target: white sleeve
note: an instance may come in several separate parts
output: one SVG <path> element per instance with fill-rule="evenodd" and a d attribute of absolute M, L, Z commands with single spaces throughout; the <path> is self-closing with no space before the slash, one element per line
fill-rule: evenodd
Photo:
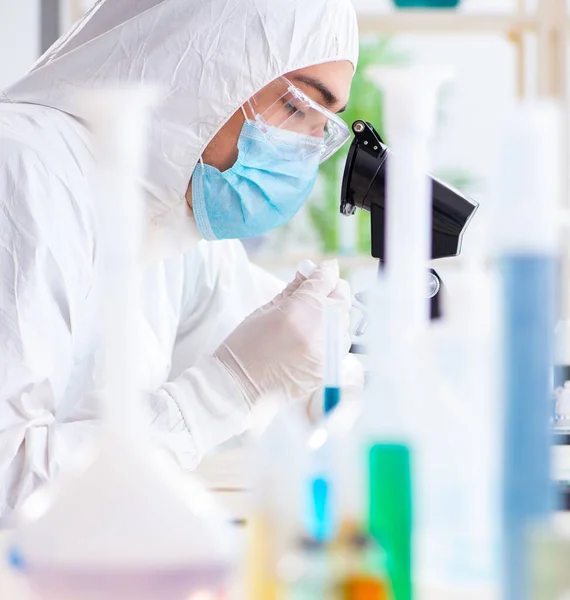
<path fill-rule="evenodd" d="M 180 322 L 172 358 L 171 377 L 176 377 L 189 367 L 196 364 L 202 356 L 212 354 L 233 330 L 251 313 L 274 298 L 286 286 L 283 282 L 263 269 L 251 263 L 241 243 L 234 240 L 211 242 L 201 242 L 185 256 L 185 273 Z"/>
<path fill-rule="evenodd" d="M 60 402 L 69 384 L 74 361 L 71 331 L 75 323 L 75 300 L 88 291 L 81 276 L 58 261 L 59 249 L 47 240 L 56 237 L 62 240 L 67 235 L 78 262 L 83 262 L 83 248 L 73 248 L 72 240 L 81 232 L 65 231 L 70 225 L 71 199 L 65 185 L 52 176 L 35 154 L 2 139 L 0 157 L 0 488 L 0 517 L 5 517 L 25 499 L 36 487 L 52 478 L 82 440 L 92 438 L 95 427 L 94 414 L 88 414 L 60 422 Z"/>
<path fill-rule="evenodd" d="M 35 153 L 21 148 L 15 150 L 3 142 L 0 152 L 0 409 L 0 523 L 39 486 L 51 480 L 68 465 L 77 447 L 95 438 L 99 408 L 95 393 L 84 394 L 72 408 L 63 406 L 73 385 L 77 318 L 90 291 L 93 243 L 69 185 L 51 173 Z M 161 388 L 143 397 L 143 409 L 149 428 L 186 468 L 194 468 L 204 453 L 214 445 L 244 430 L 247 425 L 249 408 L 229 373 L 217 359 L 208 355 Z"/>
<path fill-rule="evenodd" d="M 250 410 L 230 372 L 212 354 L 228 335 L 252 312 L 275 297 L 286 284 L 250 262 L 240 242 L 233 241 L 201 242 L 185 256 L 185 271 L 181 318 L 174 349 L 172 354 L 171 381 L 152 396 L 150 408 L 157 416 L 155 435 L 162 437 L 162 445 L 171 449 L 183 466 L 191 469 L 211 449 L 246 430 L 249 422 Z M 192 432 L 192 446 L 189 446 L 188 430 Z M 160 433 L 169 431 L 167 438 Z"/>
<path fill-rule="evenodd" d="M 275 297 L 286 286 L 281 280 L 250 262 L 241 242 L 234 240 L 212 242 L 202 241 L 184 257 L 184 287 L 180 322 L 173 352 L 169 382 L 148 397 L 154 436 L 160 439 L 162 445 L 170 450 L 184 468 L 193 469 L 211 449 L 247 430 L 251 410 L 232 375 L 213 353 L 229 334 L 252 312 Z"/>

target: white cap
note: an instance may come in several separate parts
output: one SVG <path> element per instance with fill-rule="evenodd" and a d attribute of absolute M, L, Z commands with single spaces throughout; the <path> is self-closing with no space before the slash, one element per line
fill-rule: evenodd
<path fill-rule="evenodd" d="M 309 278 L 314 272 L 317 268 L 317 266 L 314 262 L 309 259 L 304 259 L 300 261 L 297 267 L 297 272 L 306 278 Z"/>
<path fill-rule="evenodd" d="M 366 72 L 367 76 L 385 91 L 385 121 L 388 127 L 401 133 L 407 132 L 412 135 L 431 136 L 437 112 L 437 102 L 439 90 L 441 85 L 452 78 L 453 72 L 451 68 L 438 66 L 395 66 L 370 67 Z"/>
<path fill-rule="evenodd" d="M 555 103 L 546 102 L 526 103 L 517 107 L 505 123 L 504 140 L 500 147 L 494 194 L 494 218 L 495 244 L 498 252 L 543 252 L 554 253 L 556 249 L 556 215 L 560 201 L 560 191 L 562 178 L 560 136 L 561 128 L 560 109 Z"/>
<path fill-rule="evenodd" d="M 387 182 L 386 273 L 391 299 L 389 318 L 397 329 L 407 328 L 413 331 L 423 330 L 429 322 L 429 304 L 425 294 L 426 286 L 425 266 L 431 256 L 432 211 L 431 206 L 431 184 L 428 176 L 429 166 L 429 140 L 436 121 L 437 95 L 442 82 L 451 76 L 451 69 L 438 67 L 375 67 L 367 71 L 370 79 L 380 86 L 384 94 L 385 116 L 385 125 L 390 145 L 394 152 L 388 163 Z"/>

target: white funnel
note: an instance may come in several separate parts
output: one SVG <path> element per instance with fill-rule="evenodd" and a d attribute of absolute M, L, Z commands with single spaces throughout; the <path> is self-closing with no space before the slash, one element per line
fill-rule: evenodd
<path fill-rule="evenodd" d="M 213 597 L 222 587 L 235 555 L 231 529 L 209 495 L 199 484 L 151 446 L 137 408 L 140 387 L 136 368 L 138 350 L 133 332 L 139 296 L 140 244 L 142 201 L 138 188 L 145 145 L 146 117 L 149 100 L 147 91 L 90 92 L 94 148 L 98 161 L 96 196 L 100 207 L 99 234 L 101 293 L 101 328 L 105 351 L 103 403 L 103 433 L 93 461 L 82 472 L 61 478 L 54 486 L 31 497 L 20 513 L 20 525 L 11 540 L 12 559 L 24 570 L 40 597 L 46 600 L 90 599 L 187 600 L 199 591 L 202 598 Z"/>

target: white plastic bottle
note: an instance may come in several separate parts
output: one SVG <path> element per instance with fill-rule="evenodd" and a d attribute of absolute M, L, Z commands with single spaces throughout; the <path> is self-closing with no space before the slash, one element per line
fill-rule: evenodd
<path fill-rule="evenodd" d="M 385 546 L 391 586 L 396 600 L 408 600 L 413 597 L 415 578 L 411 568 L 424 567 L 415 557 L 416 533 L 412 531 L 412 522 L 416 527 L 416 508 L 425 504 L 426 490 L 423 485 L 421 448 L 417 439 L 430 415 L 429 403 L 423 400 L 424 362 L 421 347 L 429 325 L 429 303 L 425 295 L 426 267 L 431 255 L 431 187 L 429 177 L 429 142 L 434 129 L 439 86 L 451 75 L 447 69 L 431 68 L 373 68 L 368 75 L 384 91 L 386 128 L 393 154 L 388 165 L 387 194 L 386 266 L 378 283 L 370 293 L 370 358 L 372 366 L 370 384 L 365 396 L 363 412 L 354 427 L 354 444 L 348 444 L 348 453 L 356 458 L 354 484 L 364 488 L 360 499 L 355 495 L 340 501 L 343 521 L 352 520 L 363 524 L 378 543 Z M 354 515 L 359 503 L 363 516 Z"/>
<path fill-rule="evenodd" d="M 445 303 L 443 319 L 433 326 L 427 341 L 426 366 L 428 367 L 424 399 L 432 414 L 421 435 L 424 488 L 428 493 L 426 517 L 419 547 L 425 568 L 423 576 L 430 584 L 459 593 L 496 587 L 499 579 L 499 528 L 500 524 L 499 447 L 501 407 L 498 378 L 498 326 L 497 288 L 495 278 L 478 259 L 466 259 L 457 274 L 448 276 L 450 291 Z"/>

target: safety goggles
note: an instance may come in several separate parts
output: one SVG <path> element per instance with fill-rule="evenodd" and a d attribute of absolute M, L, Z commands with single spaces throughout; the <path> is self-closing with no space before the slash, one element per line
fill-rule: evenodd
<path fill-rule="evenodd" d="M 247 101 L 244 107 L 247 118 L 252 120 L 267 139 L 281 145 L 286 144 L 302 160 L 318 156 L 321 163 L 337 151 L 350 137 L 350 131 L 346 123 L 335 114 L 319 104 L 296 87 L 286 77 L 280 77 Z"/>

